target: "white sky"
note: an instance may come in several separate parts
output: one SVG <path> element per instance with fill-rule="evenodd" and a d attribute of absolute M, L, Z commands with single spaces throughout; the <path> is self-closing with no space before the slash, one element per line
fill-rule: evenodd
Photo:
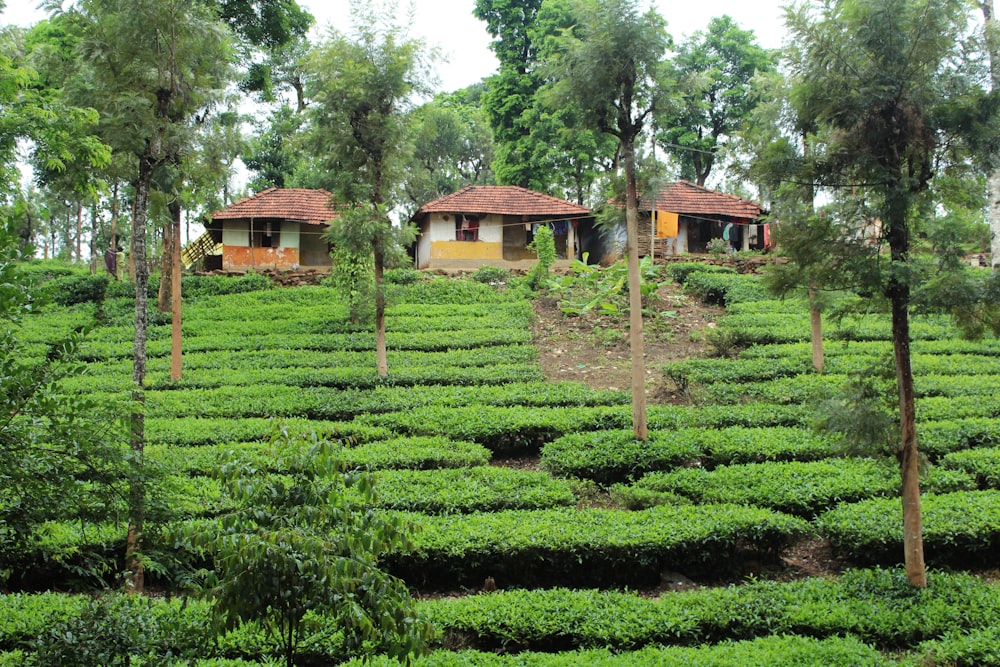
<path fill-rule="evenodd" d="M 471 15 L 476 0 L 413 0 L 414 16 L 410 36 L 423 38 L 430 46 L 438 47 L 448 60 L 437 67 L 440 90 L 451 91 L 470 85 L 493 73 L 497 63 L 489 48 L 490 38 L 485 29 L 485 23 Z M 787 0 L 719 0 L 681 1 L 655 0 L 653 4 L 667 21 L 668 30 L 678 43 L 697 30 L 705 30 L 710 18 L 728 14 L 743 28 L 754 30 L 759 43 L 766 48 L 778 48 L 783 41 L 784 29 L 781 7 Z M 351 30 L 350 7 L 355 0 L 298 0 L 299 4 L 315 16 L 318 27 L 332 26 L 349 34 Z M 0 16 L 2 23 L 29 25 L 45 17 L 45 13 L 36 8 L 37 0 L 8 0 L 6 9 Z M 402 13 L 407 4 L 406 0 L 398 2 Z"/>

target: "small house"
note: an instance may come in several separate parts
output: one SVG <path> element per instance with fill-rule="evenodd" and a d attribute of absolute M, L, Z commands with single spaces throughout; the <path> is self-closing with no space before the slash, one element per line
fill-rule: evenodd
<path fill-rule="evenodd" d="M 516 186 L 468 186 L 456 192 L 423 205 L 411 218 L 418 228 L 419 235 L 414 250 L 415 265 L 420 269 L 433 268 L 476 267 L 484 265 L 507 266 L 535 260 L 536 256 L 529 247 L 540 224 L 547 226 L 553 231 L 558 259 L 582 259 L 584 252 L 590 252 L 596 261 L 600 255 L 600 238 L 594 226 L 594 218 L 590 209 L 559 198 Z"/>
<path fill-rule="evenodd" d="M 331 204 L 331 194 L 324 190 L 285 188 L 270 188 L 238 201 L 222 211 L 215 212 L 205 229 L 217 248 L 221 243 L 221 255 L 206 256 L 206 269 L 219 269 L 226 270 L 322 268 L 331 266 L 330 246 L 322 237 L 330 223 L 337 215 Z"/>
<path fill-rule="evenodd" d="M 734 250 L 763 249 L 769 245 L 769 226 L 759 221 L 766 212 L 761 205 L 737 196 L 723 193 L 682 180 L 659 189 L 653 198 L 645 197 L 640 199 L 640 229 L 639 250 L 642 255 L 672 256 L 687 253 L 705 253 L 711 240 L 720 239 Z"/>

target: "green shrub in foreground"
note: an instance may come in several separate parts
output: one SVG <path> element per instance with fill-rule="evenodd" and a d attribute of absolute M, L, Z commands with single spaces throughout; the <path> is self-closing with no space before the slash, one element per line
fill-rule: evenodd
<path fill-rule="evenodd" d="M 774 636 L 743 642 L 725 642 L 717 645 L 697 647 L 646 648 L 638 651 L 622 653 L 606 649 L 601 649 L 560 653 L 520 653 L 516 655 L 502 655 L 468 651 L 454 652 L 438 651 L 412 661 L 413 667 L 582 667 L 662 667 L 666 665 L 682 665 L 686 667 L 894 667 L 896 663 L 854 638 L 833 638 L 822 640 L 796 636 Z M 397 667 L 398 663 L 382 658 L 377 658 L 365 663 L 374 667 Z M 350 662 L 348 667 L 361 667 L 361 662 Z"/>
<path fill-rule="evenodd" d="M 919 647 L 917 664 L 921 667 L 1000 667 L 1000 625 L 995 623 L 992 627 L 966 632 L 955 631 L 940 639 L 926 642 Z"/>
<path fill-rule="evenodd" d="M 630 592 L 558 589 L 498 591 L 492 594 L 425 600 L 420 607 L 439 631 L 441 646 L 500 651 L 511 644 L 539 652 L 610 646 L 629 651 L 649 645 L 690 645 L 790 633 L 819 637 L 852 635 L 885 650 L 900 650 L 925 639 L 994 626 L 1000 615 L 1000 588 L 968 574 L 930 573 L 927 590 L 913 589 L 901 570 L 850 570 L 838 578 L 818 577 L 792 581 L 750 581 L 740 585 L 665 593 L 655 599 Z"/>
<path fill-rule="evenodd" d="M 923 541 L 926 561 L 930 564 L 960 567 L 970 564 L 995 564 L 1000 548 L 1000 490 L 949 493 L 941 495 L 925 495 L 921 502 L 923 518 Z M 899 498 L 881 498 L 843 504 L 820 516 L 816 523 L 820 533 L 831 541 L 837 552 L 858 563 L 897 564 L 903 557 L 901 508 Z"/>

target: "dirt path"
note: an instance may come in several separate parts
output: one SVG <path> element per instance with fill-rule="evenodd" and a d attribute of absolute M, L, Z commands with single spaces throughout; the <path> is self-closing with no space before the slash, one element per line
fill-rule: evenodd
<path fill-rule="evenodd" d="M 577 381 L 598 389 L 628 390 L 631 385 L 631 357 L 628 339 L 627 319 L 590 315 L 582 317 L 563 315 L 555 298 L 536 299 L 537 322 L 533 328 L 533 339 L 540 352 L 540 363 L 548 381 Z M 660 289 L 656 302 L 650 305 L 657 313 L 656 318 L 648 318 L 644 325 L 644 339 L 648 400 L 652 403 L 669 403 L 678 400 L 660 371 L 664 363 L 673 360 L 706 356 L 712 348 L 705 341 L 705 334 L 725 312 L 721 307 L 707 306 L 688 296 L 676 285 L 670 284 Z"/>

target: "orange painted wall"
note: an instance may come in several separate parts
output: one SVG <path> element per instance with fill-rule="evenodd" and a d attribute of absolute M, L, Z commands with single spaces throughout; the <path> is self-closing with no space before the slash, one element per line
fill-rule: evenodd
<path fill-rule="evenodd" d="M 491 259 L 503 260 L 503 244 L 498 242 L 470 241 L 433 241 L 431 245 L 431 259 L 473 260 Z"/>
<path fill-rule="evenodd" d="M 223 270 L 243 270 L 251 268 L 270 269 L 268 268 L 288 269 L 299 263 L 299 248 L 252 248 L 244 246 L 238 246 L 224 245 L 223 250 Z"/>

